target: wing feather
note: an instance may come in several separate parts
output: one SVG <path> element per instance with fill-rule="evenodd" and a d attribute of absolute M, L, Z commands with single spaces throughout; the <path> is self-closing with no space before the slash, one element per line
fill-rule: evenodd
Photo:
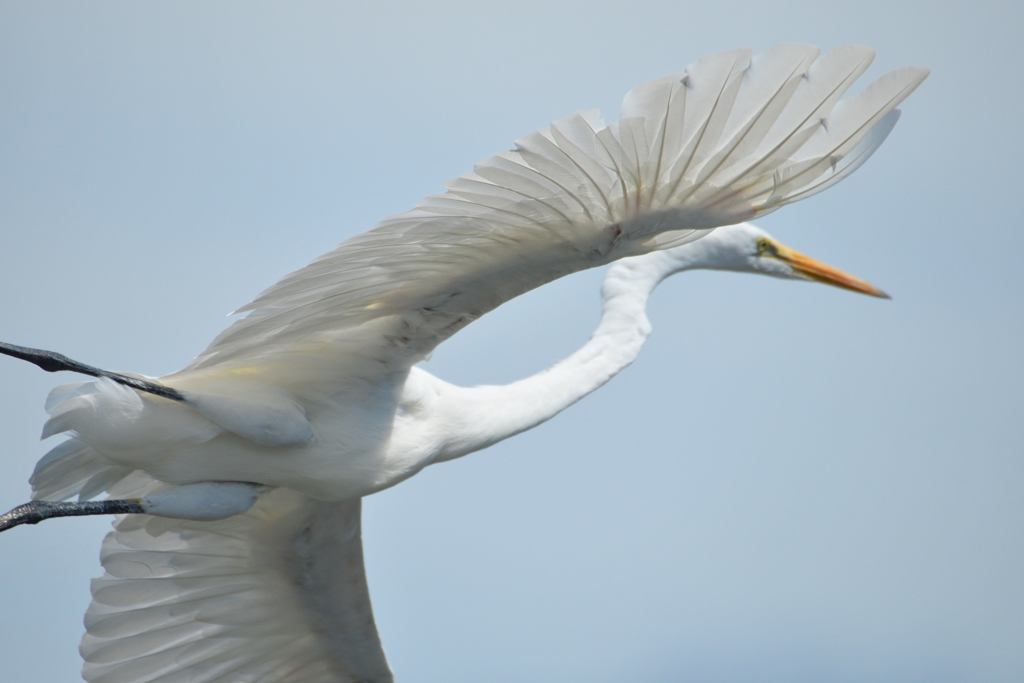
<path fill-rule="evenodd" d="M 887 74 L 850 101 L 839 98 L 870 64 L 874 52 L 854 45 L 820 56 L 816 47 L 784 44 L 752 58 L 749 50 L 738 50 L 704 57 L 684 72 L 638 86 L 625 96 L 620 121 L 606 127 L 592 111 L 572 115 L 517 141 L 515 149 L 489 157 L 469 173 L 445 184 L 446 192 L 425 198 L 413 210 L 390 217 L 278 282 L 240 310 L 250 314 L 231 325 L 185 372 L 232 366 L 283 366 L 286 357 L 296 385 L 335 381 L 343 374 L 392 372 L 410 367 L 451 334 L 509 299 L 566 274 L 696 238 L 704 230 L 761 215 L 827 187 L 854 170 L 877 148 L 895 120 L 884 118 L 923 80 L 928 71 L 914 67 Z"/>
<path fill-rule="evenodd" d="M 80 650 L 86 662 L 82 675 L 91 683 L 253 682 L 286 680 L 297 683 L 322 683 L 342 681 L 390 682 L 392 678 L 375 628 L 363 571 L 359 519 L 360 501 L 326 504 L 314 502 L 294 492 L 278 489 L 268 494 L 248 513 L 216 522 L 192 522 L 139 515 L 120 517 L 105 541 L 101 557 L 106 574 L 93 582 L 93 601 L 85 617 L 87 631 Z M 139 474 L 133 482 L 122 485 L 117 494 L 153 490 L 153 481 Z"/>

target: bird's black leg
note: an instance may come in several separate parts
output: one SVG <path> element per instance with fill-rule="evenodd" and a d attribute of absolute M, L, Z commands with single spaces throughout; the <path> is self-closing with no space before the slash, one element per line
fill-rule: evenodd
<path fill-rule="evenodd" d="M 0 532 L 21 524 L 36 524 L 46 519 L 54 517 L 112 514 L 144 513 L 140 500 L 122 500 L 89 501 L 77 503 L 68 502 L 33 501 L 19 506 L 0 516 Z"/>
<path fill-rule="evenodd" d="M 104 377 L 128 387 L 176 401 L 183 401 L 184 397 L 175 389 L 142 379 L 104 370 L 75 361 L 61 354 L 49 351 L 18 346 L 0 342 L 0 353 L 30 362 L 47 372 L 70 371 L 96 377 Z M 99 513 L 78 513 L 82 514 L 101 514 Z"/>

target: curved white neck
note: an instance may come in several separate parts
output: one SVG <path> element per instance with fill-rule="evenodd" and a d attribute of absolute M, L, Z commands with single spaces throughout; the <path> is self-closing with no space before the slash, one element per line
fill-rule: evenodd
<path fill-rule="evenodd" d="M 664 278 L 673 273 L 697 265 L 682 252 L 670 250 L 622 260 L 611 268 L 602 285 L 603 313 L 598 326 L 588 342 L 576 352 L 548 369 L 530 377 L 506 385 L 465 388 L 444 384 L 439 396 L 439 408 L 446 426 L 443 447 L 434 462 L 453 459 L 488 446 L 545 422 L 607 382 L 637 357 L 651 330 L 645 309 L 650 294 Z"/>

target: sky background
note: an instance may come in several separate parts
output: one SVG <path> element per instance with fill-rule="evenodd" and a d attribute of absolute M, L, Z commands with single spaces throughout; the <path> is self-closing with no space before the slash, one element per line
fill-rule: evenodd
<path fill-rule="evenodd" d="M 726 273 L 687 273 L 665 283 L 649 305 L 655 332 L 637 362 L 607 386 L 546 425 L 463 460 L 434 467 L 364 503 L 364 543 L 377 623 L 400 682 L 546 681 L 1024 681 L 1024 242 L 1020 206 L 1024 5 L 1018 2 L 525 2 L 492 4 L 436 1 L 404 3 L 144 3 L 0 2 L 0 340 L 55 350 L 100 367 L 159 375 L 179 369 L 228 323 L 224 316 L 287 272 L 430 193 L 522 135 L 577 110 L 597 107 L 612 121 L 629 87 L 676 71 L 709 52 L 797 41 L 833 48 L 852 42 L 874 46 L 879 57 L 860 85 L 900 65 L 925 64 L 934 73 L 903 105 L 904 117 L 876 156 L 848 181 L 759 223 L 784 243 L 869 280 L 895 296 L 884 302 L 827 287 Z M 107 519 L 90 517 L 16 529 L 0 537 L 0 680 L 73 682 L 81 669 L 77 646 Z M 579 274 L 524 296 L 473 325 L 439 349 L 427 369 L 457 384 L 502 383 L 536 372 L 583 344 L 598 319 L 600 271 Z M 31 468 L 50 445 L 37 442 L 47 390 L 73 376 L 50 376 L 22 362 L 0 359 L 0 508 L 27 501 Z"/>

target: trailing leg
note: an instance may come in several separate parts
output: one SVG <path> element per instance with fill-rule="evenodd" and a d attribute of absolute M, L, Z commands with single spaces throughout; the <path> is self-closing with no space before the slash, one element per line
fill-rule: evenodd
<path fill-rule="evenodd" d="M 270 488 L 257 484 L 238 482 L 203 482 L 183 486 L 137 499 L 73 502 L 32 501 L 17 507 L 0 517 L 0 532 L 21 524 L 35 524 L 53 517 L 117 514 L 148 514 L 166 517 L 204 521 L 218 520 L 246 512 Z"/>
<path fill-rule="evenodd" d="M 128 387 L 177 401 L 183 401 L 184 397 L 175 389 L 142 379 L 118 373 L 103 370 L 71 359 L 59 353 L 26 347 L 0 342 L 0 353 L 29 362 L 48 372 L 69 371 L 96 377 L 105 377 Z"/>
<path fill-rule="evenodd" d="M 55 517 L 112 514 L 141 513 L 145 512 L 139 500 L 107 500 L 105 501 L 67 502 L 33 501 L 16 507 L 7 513 L 0 516 L 0 532 L 21 524 L 36 524 L 46 519 Z"/>

